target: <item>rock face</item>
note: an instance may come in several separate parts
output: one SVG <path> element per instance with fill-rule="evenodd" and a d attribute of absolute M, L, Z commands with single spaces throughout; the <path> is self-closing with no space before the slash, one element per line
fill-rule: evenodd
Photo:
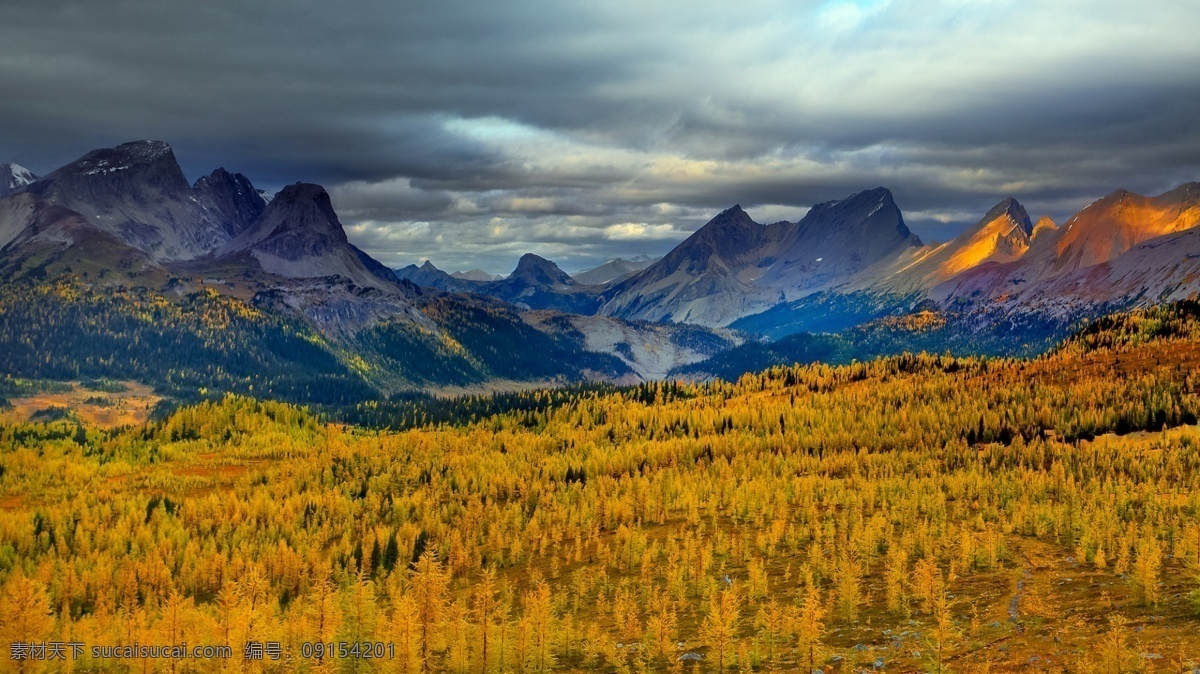
<path fill-rule="evenodd" d="M 33 172 L 17 164 L 11 163 L 0 164 L 0 198 L 10 195 L 22 189 L 35 181 L 39 178 Z"/>
<path fill-rule="evenodd" d="M 1071 217 L 1061 229 L 1046 217 L 1033 226 L 1015 200 L 1003 201 L 975 226 L 950 243 L 922 253 L 916 261 L 900 269 L 893 268 L 857 281 L 853 289 L 884 294 L 916 294 L 944 309 L 978 317 L 979 325 L 1024 316 L 1054 320 L 1064 323 L 1109 310 L 1195 296 L 1200 289 L 1200 241 L 1195 230 L 1200 224 L 1200 184 L 1190 183 L 1153 198 L 1118 189 Z"/>
<path fill-rule="evenodd" d="M 168 298 L 202 290 L 239 298 L 267 316 L 304 320 L 333 345 L 328 358 L 352 360 L 355 369 L 370 369 L 387 387 L 486 382 L 487 378 L 565 382 L 591 378 L 631 383 L 664 373 L 668 367 L 691 361 L 732 344 L 727 338 L 690 326 L 633 325 L 616 319 L 597 319 L 580 331 L 562 314 L 544 312 L 540 328 L 524 320 L 520 307 L 564 307 L 574 311 L 595 311 L 597 293 L 575 282 L 553 263 L 533 255 L 523 257 L 511 277 L 483 282 L 454 279 L 429 263 L 400 272 L 424 283 L 451 283 L 463 288 L 482 288 L 515 299 L 517 306 L 493 298 L 425 291 L 352 246 L 324 188 L 315 184 L 293 183 L 269 200 L 242 175 L 220 168 L 188 185 L 168 145 L 146 141 L 93 152 L 37 181 L 21 172 L 21 190 L 0 199 L 0 281 L 73 277 L 98 290 L 135 284 Z"/>
<path fill-rule="evenodd" d="M 966 306 L 998 303 L 1012 310 L 1045 311 L 1061 314 L 1094 306 L 1135 302 L 1157 288 L 1176 287 L 1176 291 L 1196 292 L 1195 280 L 1186 270 L 1191 255 L 1200 254 L 1191 237 L 1176 236 L 1200 225 L 1200 184 L 1191 183 L 1156 197 L 1147 197 L 1120 190 L 1100 199 L 1073 216 L 1060 229 L 1044 218 L 1032 231 L 1029 245 L 1022 254 L 999 264 L 970 267 L 928 289 L 929 296 L 940 303 Z M 1142 274 L 1132 273 L 1129 262 L 1136 259 Z"/>
<path fill-rule="evenodd" d="M 567 274 L 551 261 L 531 253 L 527 253 L 521 257 L 516 268 L 505 281 L 515 288 L 532 288 L 562 290 L 577 285 L 575 280 Z"/>
<path fill-rule="evenodd" d="M 84 157 L 24 186 L 20 192 L 0 201 L 0 247 L 13 254 L 19 246 L 27 258 L 36 249 L 72 246 L 87 231 L 103 232 L 112 245 L 89 253 L 99 265 L 109 262 L 102 254 L 125 255 L 119 248 L 135 250 L 165 268 L 175 266 L 188 274 L 222 276 L 232 274 L 244 276 L 264 272 L 287 280 L 338 277 L 360 287 L 409 294 L 412 289 L 397 281 L 389 270 L 349 243 L 323 187 L 297 182 L 269 201 L 243 175 L 220 168 L 189 186 L 168 144 L 157 141 L 139 141 L 90 152 Z"/>
<path fill-rule="evenodd" d="M 44 177 L 28 181 L 32 174 L 21 174 L 27 182 L 20 190 L 51 204 L 76 212 L 97 228 L 160 262 L 187 261 L 207 256 L 247 229 L 265 210 L 267 201 L 245 176 L 220 168 L 189 186 L 169 144 L 158 141 L 137 141 L 110 148 L 95 150 Z"/>
<path fill-rule="evenodd" d="M 140 141 L 95 151 L 41 178 L 15 165 L 0 166 L 0 188 L 12 192 L 0 198 L 0 272 L 8 276 L 69 271 L 184 284 L 210 278 L 227 292 L 302 313 L 329 334 L 350 333 L 377 320 L 399 320 L 436 334 L 436 328 L 413 299 L 445 292 L 487 295 L 527 310 L 550 310 L 603 318 L 572 327 L 590 344 L 623 360 L 646 377 L 702 352 L 666 348 L 661 333 L 630 328 L 629 320 L 736 327 L 776 337 L 806 330 L 838 330 L 883 316 L 896 316 L 919 308 L 938 308 L 986 323 L 1032 314 L 1061 322 L 1102 310 L 1196 296 L 1200 289 L 1200 183 L 1188 183 L 1155 198 L 1118 190 L 1088 206 L 1059 227 L 1046 217 L 1034 224 L 1018 200 L 1006 198 L 951 242 L 926 247 L 908 228 L 891 192 L 881 187 L 815 206 L 799 221 L 758 224 L 739 205 L 723 211 L 661 259 L 616 260 L 573 278 L 552 262 L 532 254 L 523 256 L 510 276 L 497 280 L 456 278 L 429 264 L 389 270 L 350 243 L 325 190 L 317 185 L 296 183 L 269 199 L 242 175 L 219 168 L 189 186 L 168 144 Z"/>

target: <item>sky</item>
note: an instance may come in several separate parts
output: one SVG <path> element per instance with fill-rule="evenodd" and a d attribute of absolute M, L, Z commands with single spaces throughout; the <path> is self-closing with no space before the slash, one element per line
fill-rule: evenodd
<path fill-rule="evenodd" d="M 0 158 L 45 173 L 94 149 L 137 139 L 167 140 L 192 180 L 221 165 L 272 191 L 297 180 L 326 185 L 351 241 L 392 267 L 432 260 L 439 268 L 507 273 L 525 251 L 538 253 L 575 272 L 614 257 L 664 253 L 718 212 L 737 202 L 759 221 L 798 220 L 812 205 L 878 186 L 891 188 L 911 228 L 927 241 L 948 240 L 1006 196 L 1018 197 L 1034 218 L 1047 213 L 1059 221 L 1117 187 L 1155 194 L 1200 177 L 1200 1 L 1051 0 L 741 0 L 721 3 L 692 0 L 321 1 L 299 0 L 4 0 L 0 5 Z"/>

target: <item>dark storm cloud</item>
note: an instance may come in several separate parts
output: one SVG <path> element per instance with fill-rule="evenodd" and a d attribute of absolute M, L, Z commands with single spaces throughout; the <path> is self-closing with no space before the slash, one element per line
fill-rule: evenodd
<path fill-rule="evenodd" d="M 1005 196 L 1017 196 L 1034 213 L 1061 218 L 1118 186 L 1153 193 L 1200 177 L 1199 5 L 1159 0 L 1131 5 L 1112 1 L 916 0 L 745 1 L 718 3 L 513 0 L 506 3 L 264 0 L 245 2 L 7 0 L 0 11 L 0 157 L 45 172 L 94 148 L 137 138 L 168 139 L 193 178 L 219 165 L 245 173 L 264 188 L 304 180 L 327 183 L 353 240 L 391 265 L 431 258 L 440 266 L 507 272 L 522 252 L 533 250 L 577 269 L 619 254 L 660 253 L 724 207 L 741 202 L 758 220 L 797 219 L 813 204 L 877 185 L 891 187 L 916 232 L 944 240 Z"/>

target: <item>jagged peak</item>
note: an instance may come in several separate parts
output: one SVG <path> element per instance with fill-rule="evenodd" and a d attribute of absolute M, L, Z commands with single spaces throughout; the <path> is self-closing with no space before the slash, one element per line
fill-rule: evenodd
<path fill-rule="evenodd" d="M 713 230 L 723 230 L 732 228 L 736 229 L 752 226 L 759 226 L 739 204 L 737 204 L 722 211 L 712 218 L 696 232 L 710 232 Z"/>
<path fill-rule="evenodd" d="M 296 182 L 281 189 L 268 205 L 263 217 L 272 212 L 303 210 L 312 209 L 319 213 L 323 216 L 323 220 L 341 229 L 340 221 L 333 208 L 329 194 L 323 186 L 311 183 Z"/>
<path fill-rule="evenodd" d="M 852 196 L 844 201 L 849 201 L 859 197 L 865 199 L 876 200 L 882 202 L 894 202 L 894 195 L 888 188 L 881 186 L 869 189 Z"/>
<path fill-rule="evenodd" d="M 1008 197 L 989 210 L 981 221 L 982 226 L 1001 218 L 1007 217 L 1009 221 L 1019 226 L 1027 237 L 1033 233 L 1033 224 L 1026 210 L 1015 197 Z"/>
<path fill-rule="evenodd" d="M 423 264 L 419 268 L 420 270 L 427 271 L 441 271 L 429 260 L 425 260 Z"/>
<path fill-rule="evenodd" d="M 1057 223 L 1047 215 L 1043 215 L 1034 226 L 1031 236 L 1031 238 L 1035 237 L 1042 232 L 1047 231 L 1054 231 L 1058 229 Z"/>
<path fill-rule="evenodd" d="M 736 256 L 758 245 L 765 230 L 764 226 L 756 222 L 737 204 L 720 212 L 692 234 L 667 255 L 668 265 L 684 260 L 696 260 L 714 255 L 731 255 Z"/>
<path fill-rule="evenodd" d="M 207 186 L 230 185 L 238 190 L 262 199 L 264 206 L 269 200 L 264 198 L 262 190 L 256 189 L 248 178 L 243 174 L 230 171 L 223 167 L 219 167 L 207 175 L 200 177 L 192 186 L 194 190 L 202 189 Z"/>
<path fill-rule="evenodd" d="M 695 234 L 709 233 L 715 230 L 722 231 L 728 229 L 743 229 L 749 227 L 760 227 L 739 204 L 735 205 L 720 212 L 699 229 Z"/>
<path fill-rule="evenodd" d="M 312 209 L 323 216 L 322 220 L 344 235 L 340 222 L 333 208 L 329 194 L 323 186 L 311 183 L 296 182 L 283 188 L 276 196 L 268 206 L 263 217 L 272 212 L 303 210 Z"/>

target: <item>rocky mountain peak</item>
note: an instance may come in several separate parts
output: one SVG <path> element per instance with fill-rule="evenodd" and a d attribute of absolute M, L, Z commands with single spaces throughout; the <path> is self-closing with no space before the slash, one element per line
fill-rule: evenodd
<path fill-rule="evenodd" d="M 230 243 L 229 248 L 237 249 L 256 245 L 269 238 L 286 236 L 290 244 L 275 252 L 286 257 L 317 254 L 332 245 L 348 243 L 345 231 L 332 206 L 328 192 L 320 185 L 298 182 L 282 189 L 265 209 L 252 227 Z"/>
<path fill-rule="evenodd" d="M 297 182 L 282 189 L 267 208 L 287 212 L 297 217 L 289 223 L 294 227 L 302 226 L 323 232 L 333 234 L 345 240 L 345 233 L 333 207 L 328 192 L 321 185 Z"/>
<path fill-rule="evenodd" d="M 907 240 L 909 246 L 921 246 L 921 241 L 908 228 L 890 190 L 882 186 L 856 193 L 844 199 L 817 204 L 796 224 L 800 230 L 818 226 L 831 229 L 845 230 L 847 234 L 867 236 L 884 235 L 887 229 L 895 229 L 895 235 Z"/>
<path fill-rule="evenodd" d="M 1005 218 L 1014 225 L 1018 226 L 1028 238 L 1033 232 L 1033 224 L 1025 208 L 1014 197 L 1008 197 L 989 210 L 982 220 L 981 223 L 990 223 L 1000 219 Z"/>
<path fill-rule="evenodd" d="M 683 257 L 699 262 L 713 255 L 717 255 L 724 258 L 735 258 L 748 252 L 761 244 L 765 228 L 754 220 L 737 204 L 718 214 L 694 233 L 667 256 L 673 261 L 668 264 L 675 264 Z"/>
<path fill-rule="evenodd" d="M 553 262 L 532 253 L 526 253 L 520 259 L 510 278 L 519 280 L 536 285 L 556 287 L 574 285 L 575 281 Z"/>
<path fill-rule="evenodd" d="M 155 174 L 161 179 L 188 186 L 186 181 L 170 146 L 163 141 L 136 141 L 109 148 L 101 148 L 89 152 L 79 159 L 60 168 L 45 177 L 45 180 L 61 178 L 68 175 L 88 177 L 94 180 L 113 179 L 123 172 L 135 170 L 144 175 Z"/>
<path fill-rule="evenodd" d="M 244 175 L 231 172 L 222 167 L 199 179 L 193 186 L 193 190 L 200 201 L 218 220 L 221 226 L 231 238 L 236 236 L 249 227 L 265 210 L 267 202 Z"/>
<path fill-rule="evenodd" d="M 458 280 L 435 266 L 430 260 L 426 260 L 421 266 L 413 264 L 394 270 L 396 278 L 414 283 L 418 286 L 428 287 L 451 292 L 459 292 L 465 290 L 466 286 Z"/>
<path fill-rule="evenodd" d="M 735 205 L 721 212 L 712 218 L 702 229 L 715 230 L 726 230 L 739 231 L 751 227 L 760 227 L 739 204 Z"/>
<path fill-rule="evenodd" d="M 1015 198 L 1009 197 L 995 205 L 974 225 L 968 228 L 945 246 L 939 248 L 924 263 L 935 267 L 929 278 L 944 280 L 969 269 L 988 263 L 1008 263 L 1021 258 L 1030 247 L 1033 226 L 1025 209 Z"/>

